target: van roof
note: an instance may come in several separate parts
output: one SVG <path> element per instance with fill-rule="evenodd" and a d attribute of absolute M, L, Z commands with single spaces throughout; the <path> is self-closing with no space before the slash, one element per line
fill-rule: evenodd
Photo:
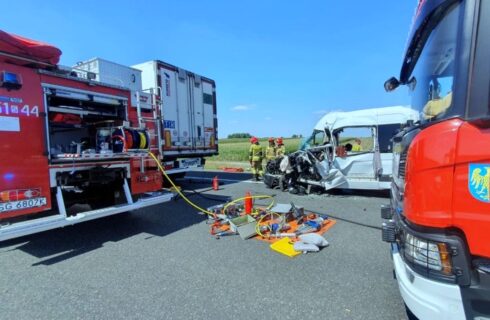
<path fill-rule="evenodd" d="M 405 123 L 409 120 L 418 121 L 419 116 L 417 111 L 405 106 L 393 106 L 389 107 L 372 108 L 346 112 L 329 112 L 320 119 L 314 128 L 316 130 L 323 130 L 327 127 L 331 131 L 342 127 L 359 126 L 386 125 L 385 124 Z"/>

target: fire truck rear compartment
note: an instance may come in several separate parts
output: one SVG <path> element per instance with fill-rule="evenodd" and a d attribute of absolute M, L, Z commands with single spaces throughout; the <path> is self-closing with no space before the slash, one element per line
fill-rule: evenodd
<path fill-rule="evenodd" d="M 127 199 L 129 193 L 124 188 L 128 186 L 126 179 L 129 175 L 128 169 L 119 167 L 115 168 L 110 166 L 116 158 L 127 158 L 129 154 L 123 153 L 124 149 L 121 142 L 120 148 L 116 149 L 117 141 L 113 138 L 123 131 L 124 125 L 128 125 L 126 110 L 127 102 L 126 98 L 53 85 L 45 85 L 44 90 L 48 113 L 48 131 L 47 142 L 49 158 L 52 164 L 73 163 L 73 167 L 66 167 L 55 174 L 56 187 L 52 193 L 53 199 L 59 199 L 53 202 L 55 212 L 61 205 L 68 216 L 121 204 L 131 203 L 133 198 Z"/>

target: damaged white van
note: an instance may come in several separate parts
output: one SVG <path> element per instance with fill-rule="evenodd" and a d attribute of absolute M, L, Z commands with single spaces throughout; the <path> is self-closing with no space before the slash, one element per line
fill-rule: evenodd
<path fill-rule="evenodd" d="M 392 144 L 391 139 L 398 130 L 408 122 L 417 122 L 419 117 L 418 113 L 409 108 L 400 106 L 366 109 L 348 112 L 329 112 L 317 123 L 311 136 L 304 142 L 299 150 L 282 158 L 274 160 L 268 162 L 264 176 L 264 183 L 269 187 L 288 188 L 290 192 L 295 193 L 309 192 L 314 185 L 328 191 L 333 188 L 381 190 L 390 188 L 392 171 Z"/>

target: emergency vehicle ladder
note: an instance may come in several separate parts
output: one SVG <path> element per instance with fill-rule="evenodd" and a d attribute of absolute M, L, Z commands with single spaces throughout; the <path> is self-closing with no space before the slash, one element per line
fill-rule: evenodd
<path fill-rule="evenodd" d="M 158 116 L 157 112 L 160 102 L 158 101 L 153 89 L 152 88 L 143 90 L 143 91 L 147 91 L 151 94 L 152 117 L 143 117 L 141 113 L 140 92 L 136 90 L 137 110 L 138 124 L 139 128 L 146 128 L 146 122 L 153 122 L 155 125 L 155 134 L 149 134 L 151 142 L 151 137 L 156 137 L 157 142 L 157 146 L 153 146 L 149 144 L 149 149 L 158 149 L 159 155 L 163 155 L 163 150 L 161 144 L 161 134 L 160 136 L 161 128 L 161 122 Z"/>

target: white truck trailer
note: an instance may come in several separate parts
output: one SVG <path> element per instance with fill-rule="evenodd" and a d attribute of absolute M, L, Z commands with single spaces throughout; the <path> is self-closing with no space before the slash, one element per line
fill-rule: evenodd
<path fill-rule="evenodd" d="M 204 157 L 218 154 L 218 143 L 217 134 L 218 124 L 217 120 L 216 89 L 215 81 L 159 60 L 154 60 L 132 66 L 134 68 L 142 71 L 142 81 L 143 89 L 157 88 L 157 96 L 161 97 L 162 103 L 162 144 L 164 160 L 174 160 L 174 171 L 189 168 L 204 168 Z"/>

